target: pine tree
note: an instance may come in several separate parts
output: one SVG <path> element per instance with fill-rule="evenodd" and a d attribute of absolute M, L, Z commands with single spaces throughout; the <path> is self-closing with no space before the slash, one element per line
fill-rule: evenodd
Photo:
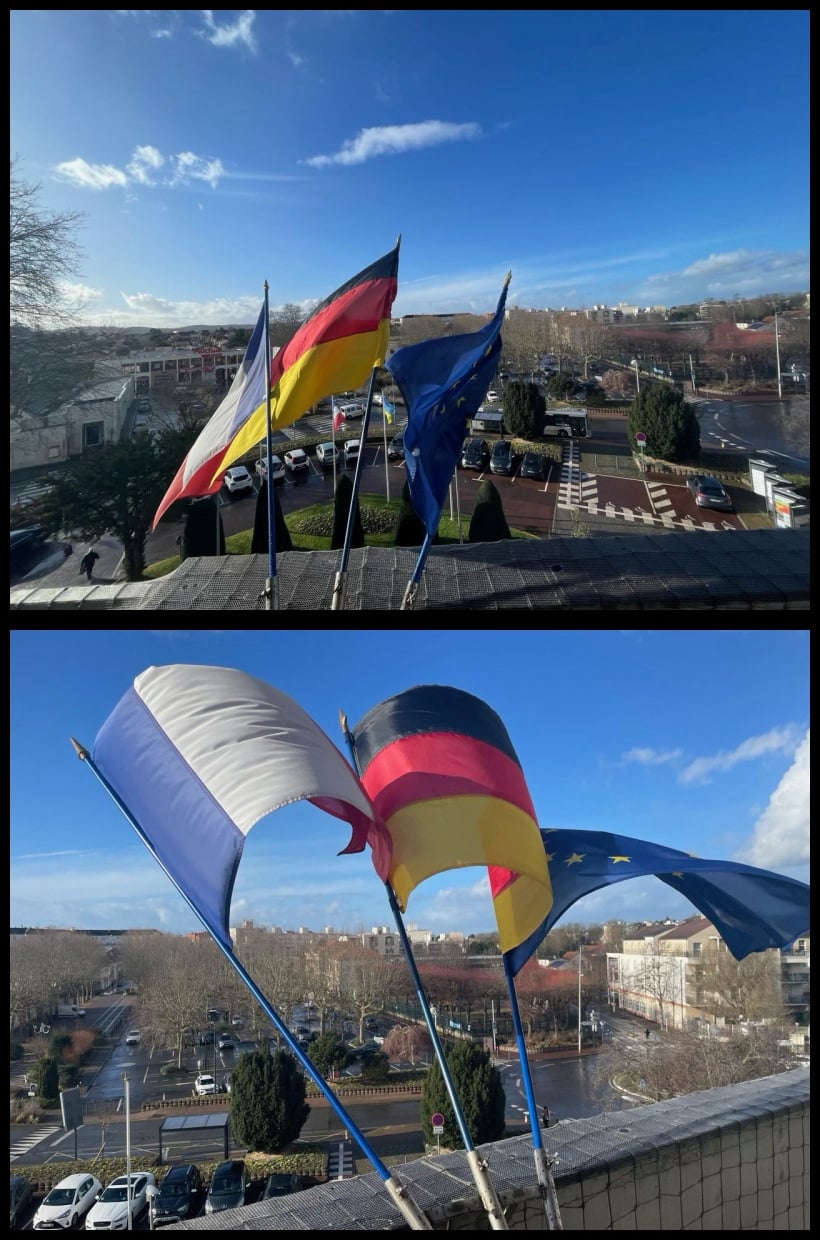
<path fill-rule="evenodd" d="M 409 482 L 405 480 L 402 491 L 401 500 L 401 506 L 397 522 L 395 540 L 395 546 L 420 547 L 426 535 L 425 527 L 415 511 L 410 497 Z M 432 540 L 432 545 L 441 544 L 437 531 Z"/>
<path fill-rule="evenodd" d="M 628 416 L 628 433 L 633 447 L 635 433 L 642 430 L 646 436 L 646 449 L 652 456 L 668 461 L 696 461 L 700 452 L 700 428 L 693 408 L 677 390 L 666 384 L 645 384 L 630 408 Z"/>
<path fill-rule="evenodd" d="M 225 555 L 225 541 L 223 525 L 216 500 L 212 495 L 195 501 L 189 507 L 180 544 L 180 558 Z"/>
<path fill-rule="evenodd" d="M 505 1094 L 500 1073 L 492 1064 L 491 1056 L 476 1043 L 469 1041 L 459 1041 L 446 1050 L 446 1059 L 468 1132 L 475 1146 L 503 1139 L 505 1128 Z M 428 1143 L 433 1139 L 430 1117 L 438 1111 L 445 1117 L 443 1144 L 450 1149 L 463 1148 L 460 1132 L 438 1062 L 434 1061 L 425 1077 L 420 1112 L 422 1128 Z"/>
<path fill-rule="evenodd" d="M 267 482 L 265 478 L 261 484 L 256 503 L 254 525 L 251 544 L 251 553 L 268 555 L 269 548 L 268 527 L 268 515 Z M 292 539 L 281 508 L 278 491 L 274 484 L 274 514 L 275 548 L 277 553 L 293 550 Z"/>
<path fill-rule="evenodd" d="M 298 1137 L 310 1111 L 306 1101 L 306 1082 L 294 1056 L 287 1051 L 277 1051 L 271 1054 L 263 1050 L 241 1055 L 232 1073 L 231 1096 L 231 1118 L 233 1134 L 237 1144 L 255 1152 L 277 1153 Z"/>
<path fill-rule="evenodd" d="M 493 542 L 511 538 L 512 536 L 504 514 L 501 497 L 496 486 L 487 478 L 480 484 L 475 507 L 471 517 L 468 535 L 468 542 Z"/>
<path fill-rule="evenodd" d="M 348 474 L 342 473 L 338 480 L 334 500 L 334 517 L 331 544 L 331 550 L 338 550 L 343 548 L 350 509 L 353 498 L 353 481 Z M 365 543 L 364 533 L 357 495 L 353 521 L 353 526 L 350 547 L 364 547 Z"/>

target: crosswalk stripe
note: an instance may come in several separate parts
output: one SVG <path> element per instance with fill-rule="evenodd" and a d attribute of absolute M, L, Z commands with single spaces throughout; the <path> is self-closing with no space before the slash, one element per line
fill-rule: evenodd
<path fill-rule="evenodd" d="M 13 1143 L 10 1147 L 10 1161 L 13 1162 L 29 1150 L 38 1144 L 61 1130 L 61 1125 L 53 1125 L 39 1129 L 34 1133 Z"/>

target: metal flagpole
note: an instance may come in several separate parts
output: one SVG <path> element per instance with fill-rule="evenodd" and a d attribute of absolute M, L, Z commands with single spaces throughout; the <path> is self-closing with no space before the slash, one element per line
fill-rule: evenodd
<path fill-rule="evenodd" d="M 331 423 L 333 450 L 333 489 L 335 497 L 336 485 L 336 472 L 337 466 L 336 455 L 335 432 L 336 402 L 335 395 L 331 395 Z"/>
<path fill-rule="evenodd" d="M 529 1113 L 536 1173 L 545 1211 L 547 1230 L 562 1230 L 563 1226 L 561 1221 L 556 1189 L 552 1173 L 552 1166 L 555 1160 L 548 1155 L 544 1149 L 538 1112 L 514 983 L 514 978 L 507 957 L 502 956 L 511 1009 L 514 1031 L 522 1074 L 522 1080 Z"/>
<path fill-rule="evenodd" d="M 266 405 L 266 467 L 269 549 L 269 572 L 265 587 L 265 610 L 279 610 L 279 584 L 277 579 L 274 493 L 272 475 L 272 449 L 270 375 L 270 353 L 268 291 L 268 284 L 265 280 L 264 289 L 265 315 L 265 337 L 264 341 L 266 374 L 265 379 Z"/>
<path fill-rule="evenodd" d="M 458 478 L 457 468 L 454 474 L 455 484 L 456 503 L 459 535 L 459 545 L 463 544 L 462 520 L 461 516 L 459 499 Z"/>
<path fill-rule="evenodd" d="M 387 450 L 386 428 L 387 424 L 384 406 L 382 403 L 383 437 L 385 457 L 386 498 L 389 503 L 390 500 L 389 471 L 389 466 Z M 382 399 L 384 402 L 384 395 Z"/>
<path fill-rule="evenodd" d="M 354 516 L 358 498 L 363 461 L 364 449 L 367 438 L 374 385 L 377 367 L 372 367 L 366 405 L 360 436 L 360 443 L 354 476 L 353 491 L 340 561 L 333 588 L 331 610 L 344 609 L 347 571 L 354 524 Z"/>
<path fill-rule="evenodd" d="M 384 881 L 389 904 L 393 913 L 402 946 L 433 1047 L 465 1149 L 469 1166 L 483 1205 L 487 1213 L 491 1230 L 509 1230 L 509 1226 L 494 1187 L 488 1175 L 487 1162 L 480 1159 L 473 1143 L 455 1087 L 427 998 L 418 971 L 396 896 L 389 881 Z M 340 710 L 339 721 L 356 773 L 361 777 L 354 736 L 348 728 L 346 715 Z"/>
<path fill-rule="evenodd" d="M 402 610 L 410 610 L 414 608 L 420 581 L 424 566 L 432 542 L 432 538 L 428 531 L 425 536 L 413 573 L 405 591 L 400 608 Z"/>
<path fill-rule="evenodd" d="M 294 1035 L 229 948 L 217 936 L 195 903 L 179 885 L 165 867 L 135 819 L 94 762 L 88 750 L 72 737 L 71 742 L 80 760 L 85 762 L 153 856 L 187 904 L 201 922 L 223 955 L 263 1010 L 292 1053 L 334 1111 L 342 1124 L 356 1141 L 364 1156 L 369 1159 L 393 1202 L 413 1230 L 433 1230 L 432 1225 L 416 1204 L 410 1198 L 405 1187 L 396 1181 L 311 1061 L 302 1051 Z"/>

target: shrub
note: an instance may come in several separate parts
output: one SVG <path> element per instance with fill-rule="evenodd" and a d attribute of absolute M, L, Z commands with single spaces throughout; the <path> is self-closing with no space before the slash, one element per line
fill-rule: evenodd
<path fill-rule="evenodd" d="M 269 548 L 268 525 L 268 510 L 267 479 L 262 481 L 257 497 L 251 549 L 252 554 L 268 554 Z M 291 536 L 282 511 L 277 488 L 274 484 L 274 514 L 275 548 L 276 552 L 291 551 L 293 547 Z"/>
<path fill-rule="evenodd" d="M 500 495 L 494 484 L 489 480 L 484 480 L 479 487 L 476 505 L 470 521 L 468 536 L 469 542 L 493 542 L 511 538 L 511 533 L 504 514 Z"/>
<path fill-rule="evenodd" d="M 334 513 L 331 540 L 331 550 L 338 550 L 344 546 L 347 526 L 353 498 L 353 481 L 348 474 L 342 473 L 338 480 L 334 500 Z M 365 547 L 364 531 L 357 498 L 356 496 L 350 547 Z"/>
<path fill-rule="evenodd" d="M 225 555 L 224 529 L 215 498 L 210 495 L 191 504 L 187 513 L 184 530 L 180 542 L 180 559 L 191 557 Z"/>

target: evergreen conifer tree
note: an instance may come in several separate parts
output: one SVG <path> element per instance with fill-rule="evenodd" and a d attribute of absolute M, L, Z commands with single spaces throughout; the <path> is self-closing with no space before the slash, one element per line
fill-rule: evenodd
<path fill-rule="evenodd" d="M 342 473 L 338 479 L 334 499 L 334 517 L 331 544 L 331 550 L 339 550 L 344 546 L 344 542 L 350 508 L 353 497 L 353 479 L 346 473 Z M 351 540 L 351 547 L 363 547 L 365 543 L 364 533 L 357 495 Z"/>
<path fill-rule="evenodd" d="M 269 547 L 268 530 L 268 517 L 267 480 L 263 480 L 257 497 L 251 547 L 252 554 L 268 554 Z M 293 550 L 292 539 L 282 511 L 277 490 L 274 484 L 274 515 L 275 545 L 276 553 Z"/>
<path fill-rule="evenodd" d="M 187 512 L 184 529 L 180 542 L 180 558 L 225 555 L 225 542 L 224 529 L 215 496 L 208 496 L 192 502 Z"/>
<path fill-rule="evenodd" d="M 469 542 L 492 542 L 508 539 L 512 537 L 503 509 L 501 497 L 496 487 L 489 479 L 485 479 L 479 486 L 476 504 L 470 522 L 468 537 Z"/>
<path fill-rule="evenodd" d="M 241 1055 L 232 1073 L 231 1094 L 231 1121 L 235 1142 L 251 1151 L 276 1154 L 298 1137 L 310 1111 L 306 1101 L 306 1086 L 305 1079 L 293 1055 L 285 1050 L 270 1054 L 263 1050 Z"/>
<path fill-rule="evenodd" d="M 447 1063 L 470 1137 L 475 1145 L 498 1141 L 505 1135 L 505 1094 L 500 1073 L 492 1064 L 491 1056 L 476 1043 L 469 1041 L 459 1041 L 445 1050 Z M 438 1111 L 445 1117 L 443 1144 L 450 1149 L 462 1148 L 461 1135 L 438 1062 L 434 1061 L 425 1077 L 420 1112 L 423 1132 L 428 1143 L 433 1139 L 430 1117 Z"/>

